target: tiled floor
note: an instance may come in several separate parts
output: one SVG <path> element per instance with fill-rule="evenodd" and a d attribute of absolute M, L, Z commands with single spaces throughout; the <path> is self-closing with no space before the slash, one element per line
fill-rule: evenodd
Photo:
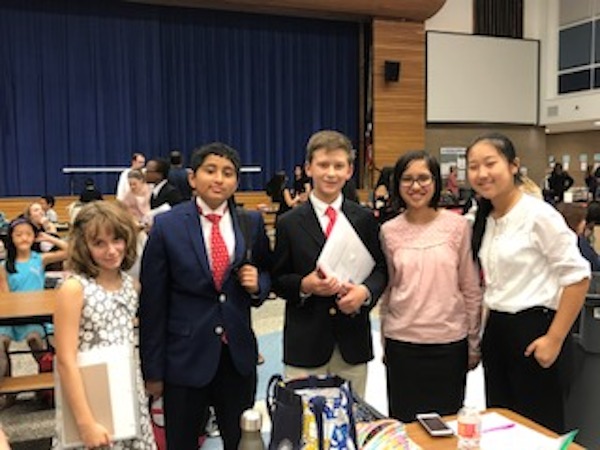
<path fill-rule="evenodd" d="M 266 360 L 264 364 L 258 367 L 257 408 L 262 411 L 265 422 L 265 432 L 270 429 L 264 401 L 268 380 L 274 373 L 282 373 L 282 338 L 284 301 L 279 300 L 269 300 L 261 307 L 253 311 L 253 325 L 259 340 L 259 347 Z M 31 399 L 31 394 L 22 394 L 14 407 L 0 412 L 0 422 L 4 425 L 11 440 L 16 441 L 51 436 L 53 429 L 54 411 L 40 408 L 40 404 Z M 387 404 L 385 378 L 385 371 L 382 361 L 382 354 L 378 329 L 378 315 L 376 309 L 372 315 L 373 327 L 373 339 L 376 356 L 369 366 L 366 400 L 382 413 L 387 413 Z M 483 409 L 485 405 L 483 390 L 483 377 L 480 366 L 468 376 L 466 399 Z M 31 369 L 32 362 L 21 356 L 15 368 L 16 373 L 25 373 Z M 215 450 L 221 448 L 221 442 L 218 438 L 209 440 L 202 450 Z"/>

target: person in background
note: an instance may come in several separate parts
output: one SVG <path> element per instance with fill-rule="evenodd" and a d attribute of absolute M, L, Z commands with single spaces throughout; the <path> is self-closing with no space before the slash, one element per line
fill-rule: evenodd
<path fill-rule="evenodd" d="M 36 234 L 42 231 L 57 236 L 57 229 L 55 224 L 51 222 L 45 213 L 41 203 L 39 202 L 32 202 L 26 208 L 22 216 L 26 218 L 35 226 Z M 42 251 L 39 244 L 33 249 L 36 251 Z M 47 251 L 48 249 L 43 250 Z"/>
<path fill-rule="evenodd" d="M 168 174 L 168 182 L 177 188 L 183 201 L 191 199 L 192 195 L 192 190 L 189 181 L 189 176 L 191 172 L 189 169 L 183 166 L 183 156 L 179 150 L 174 150 L 170 152 L 170 168 Z"/>
<path fill-rule="evenodd" d="M 240 418 L 242 412 L 254 405 L 257 376 L 257 341 L 251 326 L 251 306 L 258 307 L 269 296 L 271 255 L 262 215 L 259 211 L 241 211 L 234 206 L 233 195 L 238 186 L 241 163 L 238 152 L 223 143 L 210 143 L 194 151 L 190 162 L 193 173 L 189 180 L 197 195 L 194 199 L 176 206 L 171 210 L 156 217 L 142 258 L 140 318 L 140 348 L 142 368 L 147 390 L 154 400 L 164 396 L 164 411 L 167 448 L 179 450 L 197 450 L 199 436 L 208 406 L 214 407 L 225 450 L 237 450 L 241 435 Z"/>
<path fill-rule="evenodd" d="M 0 292 L 25 292 L 43 290 L 45 279 L 45 267 L 52 263 L 63 261 L 67 255 L 67 243 L 44 232 L 36 232 L 35 226 L 26 217 L 20 217 L 11 222 L 9 227 L 6 245 L 6 259 L 0 267 Z M 52 324 L 25 324 L 10 326 L 0 326 L 0 380 L 11 373 L 10 362 L 7 351 L 12 341 L 26 341 L 38 362 L 44 347 L 44 339 L 52 330 Z M 52 246 L 56 246 L 59 250 L 52 252 L 40 253 L 32 249 L 36 242 L 47 242 Z M 14 396 L 0 396 L 0 408 L 8 406 L 14 402 Z"/>
<path fill-rule="evenodd" d="M 313 374 L 318 375 L 336 374 L 351 381 L 353 388 L 358 395 L 364 398 L 367 374 L 367 362 L 373 358 L 373 354 L 369 314 L 387 284 L 387 270 L 379 239 L 379 227 L 373 215 L 356 203 L 345 200 L 340 191 L 353 172 L 353 151 L 349 139 L 338 131 L 324 130 L 312 135 L 307 144 L 305 172 L 313 179 L 313 187 L 308 201 L 280 217 L 276 227 L 276 241 L 272 274 L 274 292 L 285 300 L 284 351 L 285 376 L 289 379 Z M 359 284 L 339 280 L 333 275 L 319 272 L 316 263 L 330 231 L 334 233 L 337 215 L 344 215 L 353 227 L 375 262 L 372 272 Z"/>
<path fill-rule="evenodd" d="M 137 221 L 140 224 L 145 224 L 147 220 L 147 217 L 150 212 L 150 188 L 146 182 L 144 175 L 140 170 L 135 169 L 128 172 L 128 178 L 130 189 L 128 193 L 123 198 L 122 202 Z"/>
<path fill-rule="evenodd" d="M 295 165 L 294 170 L 293 191 L 292 193 L 294 198 L 300 197 L 298 203 L 306 202 L 311 191 L 311 182 L 310 178 L 306 174 L 303 165 Z"/>
<path fill-rule="evenodd" d="M 589 199 L 593 201 L 596 197 L 596 192 L 598 188 L 598 180 L 595 175 L 592 165 L 588 165 L 586 172 L 585 180 L 584 180 L 589 192 Z"/>
<path fill-rule="evenodd" d="M 574 182 L 573 178 L 567 172 L 563 170 L 563 167 L 561 163 L 556 163 L 550 175 L 548 182 L 549 187 L 552 197 L 554 203 L 558 203 L 564 201 L 564 192 L 568 190 L 572 186 Z"/>
<path fill-rule="evenodd" d="M 458 175 L 456 166 L 452 165 L 450 168 L 450 172 L 447 178 L 446 183 L 446 189 L 452 196 L 455 200 L 459 200 L 459 192 Z"/>
<path fill-rule="evenodd" d="M 352 176 L 351 178 L 347 180 L 342 189 L 342 193 L 345 199 L 352 201 L 356 203 L 360 203 L 356 182 Z"/>
<path fill-rule="evenodd" d="M 56 211 L 53 209 L 55 205 L 55 200 L 54 196 L 48 194 L 40 197 L 40 203 L 44 211 L 46 216 L 51 223 L 58 223 L 58 217 Z"/>
<path fill-rule="evenodd" d="M 596 252 L 600 252 L 600 201 L 593 201 L 588 204 L 587 210 L 586 221 L 586 229 L 584 234 Z"/>
<path fill-rule="evenodd" d="M 383 337 L 388 391 L 389 416 L 407 423 L 415 419 L 416 414 L 434 411 L 442 415 L 456 414 L 463 404 L 467 372 L 477 366 L 480 360 L 480 332 L 482 308 L 482 294 L 478 272 L 471 253 L 471 229 L 467 220 L 462 216 L 438 207 L 442 190 L 442 181 L 439 164 L 435 158 L 423 151 L 412 151 L 402 156 L 395 165 L 393 179 L 395 188 L 392 193 L 395 210 L 402 211 L 400 215 L 384 223 L 381 229 L 382 247 L 388 263 L 389 283 L 380 303 L 381 332 Z"/>
<path fill-rule="evenodd" d="M 476 138 L 466 151 L 469 184 L 481 195 L 473 229 L 473 255 L 481 265 L 485 284 L 484 301 L 489 313 L 482 341 L 482 354 L 487 406 L 511 409 L 558 433 L 565 431 L 564 414 L 565 389 L 570 385 L 566 375 L 570 366 L 571 328 L 583 304 L 590 280 L 590 266 L 577 248 L 575 235 L 568 227 L 558 212 L 549 204 L 532 196 L 523 194 L 519 187 L 519 160 L 512 142 L 503 134 L 491 133 Z"/>
<path fill-rule="evenodd" d="M 264 190 L 274 203 L 278 203 L 278 209 L 276 213 L 276 221 L 283 214 L 299 204 L 300 204 L 300 196 L 293 196 L 287 185 L 287 181 L 288 179 L 285 171 L 278 171 L 269 181 Z"/>
<path fill-rule="evenodd" d="M 133 153 L 131 160 L 131 164 L 130 168 L 125 169 L 119 176 L 115 198 L 118 200 L 123 200 L 124 196 L 129 190 L 128 178 L 127 176 L 130 170 L 142 170 L 146 163 L 145 156 L 141 153 Z"/>
<path fill-rule="evenodd" d="M 520 177 L 519 188 L 525 193 L 533 196 L 539 199 L 543 200 L 543 194 L 541 188 L 532 180 L 528 176 L 521 174 Z"/>
<path fill-rule="evenodd" d="M 56 351 L 56 370 L 64 395 L 76 420 L 79 435 L 84 444 L 77 449 L 99 448 L 157 450 L 149 417 L 148 402 L 144 389 L 139 368 L 134 371 L 136 391 L 132 395 L 140 422 L 139 437 L 123 441 L 113 442 L 109 432 L 90 408 L 78 363 L 78 353 L 113 346 L 127 346 L 134 352 L 134 321 L 137 312 L 139 284 L 124 272 L 129 269 L 136 259 L 137 226 L 125 209 L 112 202 L 92 202 L 82 208 L 76 218 L 70 237 L 69 267 L 72 273 L 60 287 L 54 316 Z M 57 425 L 53 449 L 62 448 L 60 430 Z"/>
<path fill-rule="evenodd" d="M 167 211 L 177 204 L 182 202 L 182 198 L 177 188 L 168 182 L 169 164 L 167 161 L 161 158 L 154 158 L 149 160 L 146 166 L 146 182 L 153 184 L 150 200 L 151 215 L 154 216 L 159 213 Z"/>
<path fill-rule="evenodd" d="M 393 167 L 387 166 L 382 168 L 372 196 L 373 198 L 372 202 L 373 212 L 378 222 L 381 224 L 396 216 L 397 212 L 392 208 L 391 197 L 391 193 L 393 190 Z"/>
<path fill-rule="evenodd" d="M 84 188 L 80 194 L 79 201 L 81 203 L 90 203 L 88 202 L 103 200 L 102 193 L 96 188 L 94 180 L 91 178 L 87 178 L 84 182 Z"/>
<path fill-rule="evenodd" d="M 585 207 L 578 203 L 559 203 L 555 208 L 561 213 L 570 229 L 574 231 L 577 236 L 578 246 L 581 253 L 589 263 L 593 272 L 600 272 L 600 258 L 590 243 L 585 237 L 586 223 L 586 218 L 587 212 Z"/>

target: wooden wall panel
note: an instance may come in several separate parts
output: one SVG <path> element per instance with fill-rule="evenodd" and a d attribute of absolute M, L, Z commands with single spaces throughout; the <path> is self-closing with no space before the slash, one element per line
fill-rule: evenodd
<path fill-rule="evenodd" d="M 446 0 L 127 0 L 133 2 L 142 3 L 161 4 L 171 6 L 199 7 L 206 8 L 293 15 L 304 16 L 312 16 L 366 19 L 376 17 L 401 19 L 422 22 L 435 14 L 444 4 Z"/>
<path fill-rule="evenodd" d="M 423 23 L 383 20 L 373 20 L 373 126 L 374 158 L 375 166 L 379 168 L 385 165 L 392 165 L 400 155 L 410 150 L 421 149 L 425 147 L 425 32 Z M 399 82 L 384 81 L 384 64 L 386 60 L 401 62 Z"/>

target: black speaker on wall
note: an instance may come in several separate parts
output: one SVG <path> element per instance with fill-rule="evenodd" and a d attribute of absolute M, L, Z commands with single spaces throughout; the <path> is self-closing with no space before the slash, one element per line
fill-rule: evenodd
<path fill-rule="evenodd" d="M 384 64 L 384 77 L 386 82 L 398 82 L 400 74 L 400 61 L 392 61 L 386 60 Z"/>

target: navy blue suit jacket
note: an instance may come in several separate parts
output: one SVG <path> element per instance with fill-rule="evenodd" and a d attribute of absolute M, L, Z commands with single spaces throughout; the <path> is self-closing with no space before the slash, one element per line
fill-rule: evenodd
<path fill-rule="evenodd" d="M 195 201 L 191 200 L 175 207 L 170 211 L 156 217 L 143 255 L 141 268 L 140 329 L 140 351 L 143 376 L 146 381 L 159 381 L 182 386 L 203 387 L 213 379 L 218 366 L 222 344 L 221 332 L 225 332 L 235 367 L 244 376 L 256 370 L 257 348 L 255 336 L 251 327 L 250 307 L 260 305 L 270 292 L 270 277 L 268 272 L 271 256 L 262 216 L 259 212 L 246 211 L 252 252 L 252 263 L 258 267 L 260 292 L 255 299 L 239 284 L 236 271 L 246 260 L 244 233 L 240 226 L 240 219 L 235 208 L 230 208 L 235 234 L 235 259 L 227 272 L 221 290 L 215 288 L 205 247 L 201 224 Z"/>

